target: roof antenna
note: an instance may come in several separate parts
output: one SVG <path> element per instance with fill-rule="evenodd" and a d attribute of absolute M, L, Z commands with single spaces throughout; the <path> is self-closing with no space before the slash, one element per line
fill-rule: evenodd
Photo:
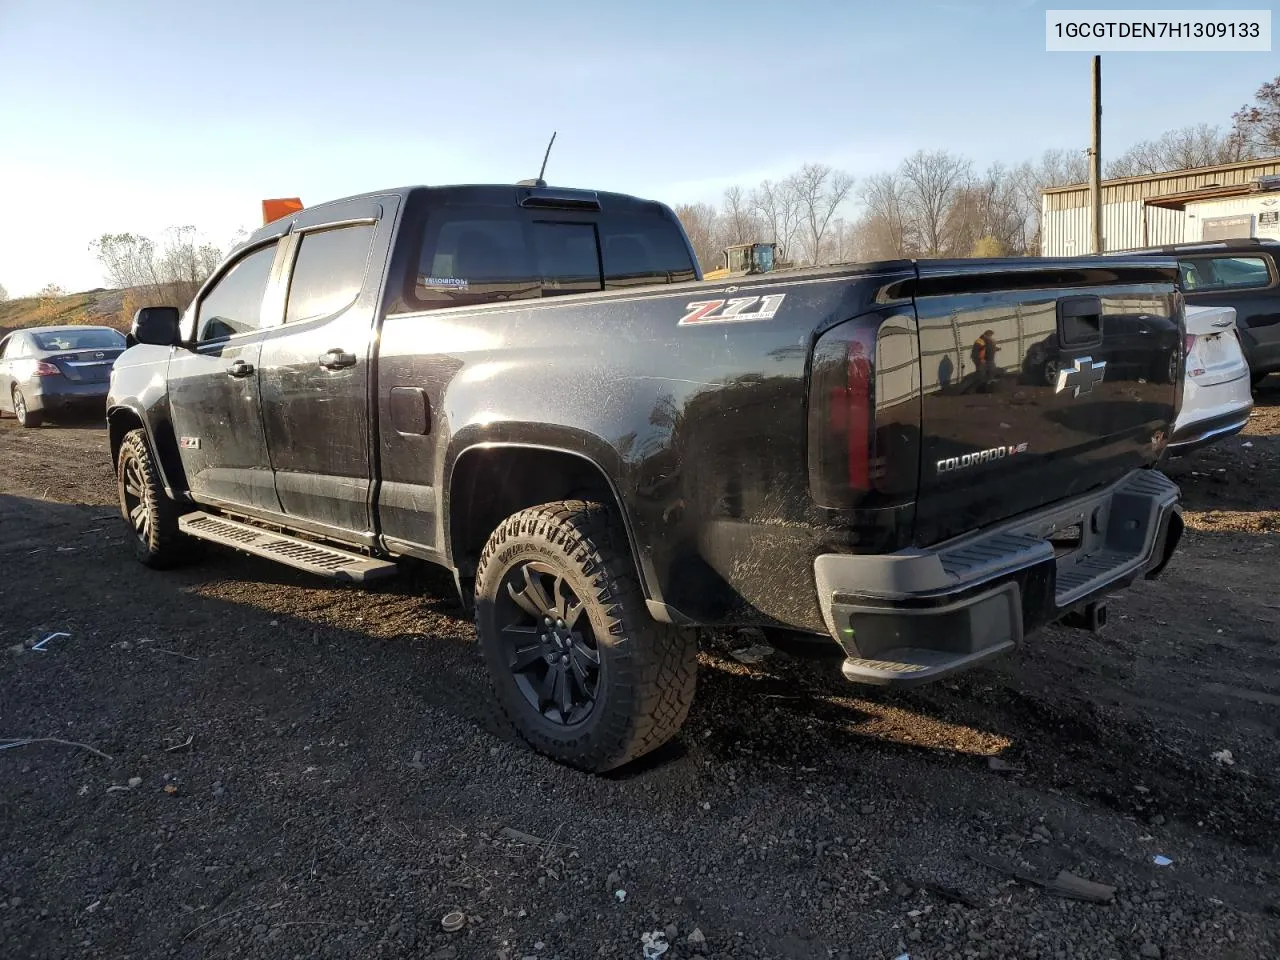
<path fill-rule="evenodd" d="M 543 178 L 551 149 L 556 137 L 554 130 L 552 136 L 544 154 L 544 158 L 542 164 L 539 175 L 536 179 L 527 179 L 519 181 L 517 185 L 543 188 L 548 186 Z"/>
<path fill-rule="evenodd" d="M 554 130 L 552 136 L 548 144 L 540 170 L 538 178 L 538 182 L 539 186 L 546 186 L 544 176 L 548 158 L 556 137 L 556 133 Z"/>

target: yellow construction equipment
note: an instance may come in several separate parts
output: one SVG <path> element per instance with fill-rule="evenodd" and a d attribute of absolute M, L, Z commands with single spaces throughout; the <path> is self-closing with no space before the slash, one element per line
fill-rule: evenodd
<path fill-rule="evenodd" d="M 724 265 L 717 269 L 704 273 L 704 280 L 716 280 L 731 277 L 771 272 L 787 265 L 775 261 L 776 244 L 769 242 L 755 242 L 729 246 L 724 251 Z"/>

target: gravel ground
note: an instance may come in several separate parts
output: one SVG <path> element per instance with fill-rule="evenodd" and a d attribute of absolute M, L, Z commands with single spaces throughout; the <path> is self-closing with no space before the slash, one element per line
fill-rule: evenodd
<path fill-rule="evenodd" d="M 642 935 L 663 930 L 670 960 L 685 958 L 1165 958 L 1252 960 L 1280 953 L 1280 509 L 1280 384 L 1269 385 L 1246 435 L 1168 465 L 1184 488 L 1190 531 L 1167 576 L 1117 597 L 1104 636 L 1051 628 L 995 667 L 913 692 L 890 692 L 846 685 L 832 659 L 793 650 L 745 667 L 727 653 L 759 638 L 717 635 L 702 653 L 698 697 L 682 737 L 660 754 L 605 778 L 577 773 L 526 752 L 489 718 L 480 656 L 442 578 L 423 570 L 365 592 L 215 549 L 192 568 L 162 574 L 139 568 L 127 553 L 101 428 L 69 425 L 24 432 L 5 419 L 0 433 L 0 738 L 59 738 L 0 751 L 0 958 L 204 957 L 642 958 Z M 1116 887 L 1111 903 L 1078 902 L 1043 886 L 1061 871 Z M 459 909 L 462 929 L 446 933 L 440 920 Z"/>

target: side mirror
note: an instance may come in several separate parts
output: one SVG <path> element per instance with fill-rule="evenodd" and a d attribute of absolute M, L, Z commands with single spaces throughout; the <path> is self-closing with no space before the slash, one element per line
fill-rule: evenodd
<path fill-rule="evenodd" d="M 171 346 L 181 343 L 179 330 L 180 316 L 179 308 L 168 306 L 141 308 L 135 313 L 127 339 L 127 345 L 146 344 L 162 346 Z"/>

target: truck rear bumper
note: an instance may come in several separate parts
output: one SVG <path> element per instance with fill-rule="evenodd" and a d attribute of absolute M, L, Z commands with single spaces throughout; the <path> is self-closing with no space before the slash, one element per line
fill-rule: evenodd
<path fill-rule="evenodd" d="M 1090 606 L 1101 596 L 1142 576 L 1154 577 L 1164 568 L 1180 539 L 1182 524 L 1176 484 L 1154 470 L 1137 470 L 1108 488 L 1017 518 L 998 527 L 933 547 L 876 556 L 826 554 L 815 559 L 815 578 L 823 615 L 830 633 L 846 652 L 843 674 L 852 681 L 880 685 L 912 685 L 936 680 L 1011 650 L 1032 630 Z"/>

